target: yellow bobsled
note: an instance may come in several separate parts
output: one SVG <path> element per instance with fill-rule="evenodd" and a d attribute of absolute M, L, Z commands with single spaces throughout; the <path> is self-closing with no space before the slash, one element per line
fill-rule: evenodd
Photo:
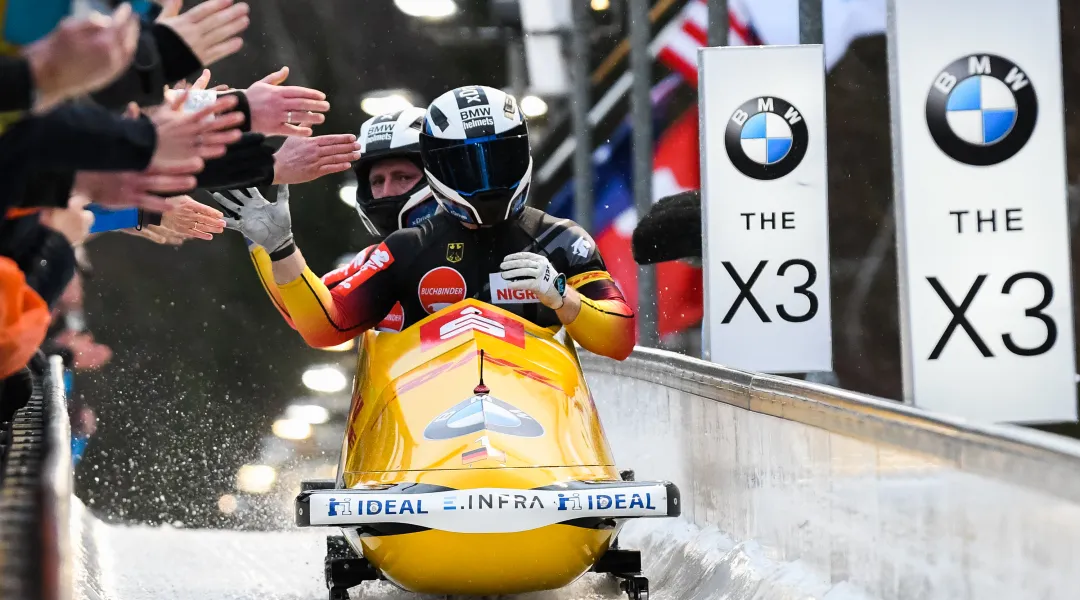
<path fill-rule="evenodd" d="M 456 595 L 508 594 L 561 588 L 590 570 L 619 576 L 631 600 L 647 599 L 648 583 L 641 573 L 639 553 L 617 547 L 616 537 L 626 518 L 679 516 L 679 491 L 670 481 L 640 482 L 617 470 L 571 340 L 562 331 L 556 334 L 482 301 L 468 299 L 445 308 L 400 333 L 363 334 L 350 414 L 336 480 L 306 482 L 295 503 L 297 525 L 340 527 L 342 535 L 328 538 L 326 576 L 331 600 L 348 599 L 347 589 L 366 579 L 383 578 L 411 592 Z"/>

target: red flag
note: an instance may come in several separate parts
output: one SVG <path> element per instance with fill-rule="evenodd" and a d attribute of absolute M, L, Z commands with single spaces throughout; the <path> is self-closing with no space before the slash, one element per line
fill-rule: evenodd
<path fill-rule="evenodd" d="M 654 158 L 653 195 L 654 201 L 672 194 L 700 187 L 700 169 L 698 157 L 699 146 L 697 105 L 692 105 L 665 132 L 658 141 Z M 678 261 L 657 264 L 658 328 L 661 336 L 681 331 L 700 322 L 703 317 L 703 286 L 701 269 Z M 700 225 L 696 231 L 671 232 L 672 235 L 701 235 Z"/>

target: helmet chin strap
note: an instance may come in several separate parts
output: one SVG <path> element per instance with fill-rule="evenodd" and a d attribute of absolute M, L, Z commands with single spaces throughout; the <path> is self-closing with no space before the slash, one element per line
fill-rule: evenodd
<path fill-rule="evenodd" d="M 424 177 L 421 177 L 411 190 L 406 193 L 410 196 L 398 212 L 398 225 L 400 229 L 409 226 L 405 222 L 405 218 L 409 211 L 423 203 L 425 201 L 433 197 L 432 191 L 428 183 Z"/>
<path fill-rule="evenodd" d="M 385 237 L 397 230 L 408 226 L 404 221 L 407 213 L 431 197 L 431 191 L 425 179 L 421 177 L 407 193 L 376 199 L 364 199 L 358 187 L 356 208 L 362 222 L 372 235 Z M 393 211 L 392 216 L 385 214 L 389 211 Z M 379 221 L 382 225 L 375 225 L 375 220 Z M 378 218 L 373 221 L 372 216 Z"/>

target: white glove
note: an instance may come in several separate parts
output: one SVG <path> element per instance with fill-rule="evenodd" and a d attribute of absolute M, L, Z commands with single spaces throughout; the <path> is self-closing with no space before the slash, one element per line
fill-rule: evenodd
<path fill-rule="evenodd" d="M 526 252 L 521 252 L 507 255 L 500 266 L 502 276 L 508 283 L 510 289 L 531 291 L 536 294 L 541 303 L 554 310 L 561 308 L 564 302 L 563 296 L 554 284 L 559 275 L 546 257 L 537 254 Z"/>
<path fill-rule="evenodd" d="M 226 228 L 239 231 L 250 241 L 263 247 L 270 253 L 283 249 L 294 240 L 291 228 L 291 217 L 289 209 L 289 194 L 288 185 L 280 185 L 278 189 L 277 201 L 272 203 L 265 199 L 256 188 L 248 188 L 245 193 L 238 190 L 228 191 L 235 199 L 230 199 L 220 193 L 212 193 L 215 199 L 226 211 L 238 216 L 225 215 Z"/>

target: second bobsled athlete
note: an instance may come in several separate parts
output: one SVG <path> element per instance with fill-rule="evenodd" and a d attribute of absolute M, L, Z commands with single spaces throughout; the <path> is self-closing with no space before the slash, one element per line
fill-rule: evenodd
<path fill-rule="evenodd" d="M 380 323 L 397 301 L 403 310 L 403 329 L 464 298 L 476 298 L 520 315 L 542 327 L 565 327 L 574 340 L 591 352 L 620 360 L 628 357 L 635 343 L 636 318 L 605 266 L 591 236 L 573 221 L 557 219 L 526 205 L 533 167 L 526 120 L 514 96 L 485 86 L 464 86 L 443 94 L 428 107 L 420 142 L 426 178 L 443 210 L 418 227 L 398 230 L 378 245 L 355 273 L 331 290 L 308 268 L 292 237 L 287 186 L 280 187 L 278 203 L 234 193 L 234 199 L 218 199 L 240 217 L 226 222 L 269 250 L 275 283 L 296 327 L 310 346 L 325 347 L 339 344 Z"/>
<path fill-rule="evenodd" d="M 357 179 L 356 209 L 362 222 L 369 233 L 380 241 L 393 232 L 405 227 L 414 227 L 430 219 L 440 208 L 424 177 L 419 138 L 426 112 L 423 108 L 411 107 L 406 109 L 374 116 L 363 123 L 357 137 L 361 144 L 361 158 L 352 166 Z M 250 255 L 264 288 L 289 326 L 296 327 L 274 282 L 270 256 L 263 247 L 248 239 Z M 322 282 L 331 290 L 357 272 L 368 259 L 369 253 L 377 247 L 373 243 L 343 265 L 322 276 Z M 402 330 L 403 312 L 398 303 L 375 328 L 381 331 L 398 331 Z M 243 197 L 237 190 L 232 193 L 238 198 L 250 200 L 257 196 L 264 201 L 256 188 Z"/>

